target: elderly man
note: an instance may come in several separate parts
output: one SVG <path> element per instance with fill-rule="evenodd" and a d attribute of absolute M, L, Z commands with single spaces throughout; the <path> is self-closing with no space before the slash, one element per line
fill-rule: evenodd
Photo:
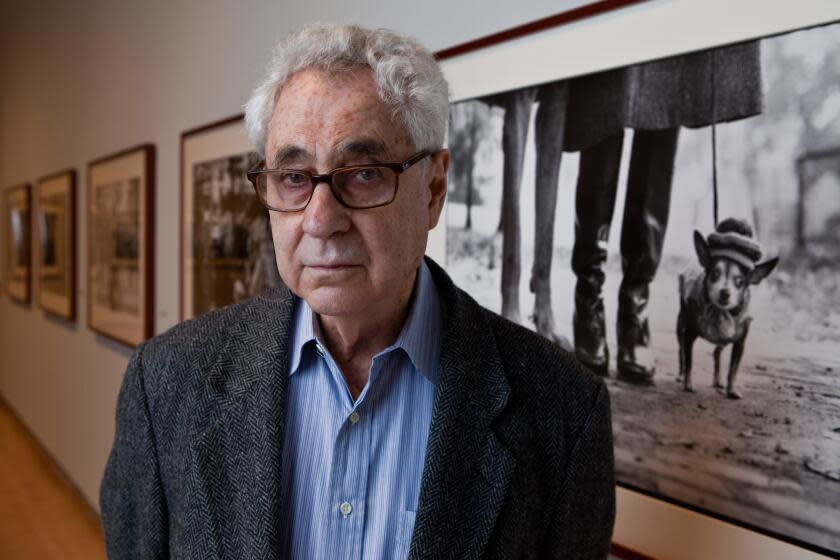
<path fill-rule="evenodd" d="M 613 459 L 608 396 L 604 385 L 549 341 L 480 307 L 424 255 L 428 232 L 438 221 L 445 196 L 449 153 L 442 148 L 448 113 L 447 85 L 433 57 L 416 42 L 383 30 L 369 31 L 355 27 L 309 26 L 279 44 L 265 78 L 247 105 L 246 124 L 266 164 L 248 174 L 270 215 L 278 268 L 287 287 L 184 323 L 140 346 L 130 362 L 119 398 L 115 441 L 102 486 L 100 508 L 111 558 L 557 558 L 603 558 L 608 551 L 614 515 Z"/>

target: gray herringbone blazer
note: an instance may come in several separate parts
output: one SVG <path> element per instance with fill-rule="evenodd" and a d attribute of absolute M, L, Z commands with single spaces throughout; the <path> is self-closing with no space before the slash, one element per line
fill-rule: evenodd
<path fill-rule="evenodd" d="M 439 386 L 436 395 L 410 558 L 605 558 L 614 522 L 613 456 L 608 394 L 603 383 L 577 365 L 570 356 L 541 337 L 482 308 L 452 282 L 438 266 L 428 261 L 446 310 Z M 118 400 L 116 436 L 101 488 L 102 519 L 110 558 L 247 559 L 279 559 L 281 463 L 288 342 L 295 297 L 284 288 L 181 324 L 140 346 L 130 362 Z"/>

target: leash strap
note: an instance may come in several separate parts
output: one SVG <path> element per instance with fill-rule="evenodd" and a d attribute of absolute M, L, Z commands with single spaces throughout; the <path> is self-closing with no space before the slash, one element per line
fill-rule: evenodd
<path fill-rule="evenodd" d="M 713 219 L 714 229 L 716 229 L 719 222 L 719 216 L 718 212 L 719 204 L 718 181 L 717 176 L 717 150 L 716 133 L 717 111 L 716 84 L 715 70 L 716 64 L 716 53 L 717 49 L 712 50 L 711 68 L 710 77 L 711 75 L 712 121 L 711 137 L 712 141 L 712 161 L 713 165 L 712 174 L 713 196 Z"/>

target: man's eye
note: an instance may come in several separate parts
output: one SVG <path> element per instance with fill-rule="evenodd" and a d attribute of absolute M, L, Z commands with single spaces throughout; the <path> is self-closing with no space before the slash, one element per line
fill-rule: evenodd
<path fill-rule="evenodd" d="M 372 182 L 376 181 L 381 180 L 382 176 L 382 172 L 377 168 L 364 168 L 366 169 L 361 169 L 354 172 L 352 178 L 353 181 L 366 182 Z"/>
<path fill-rule="evenodd" d="M 291 172 L 287 172 L 282 174 L 281 182 L 283 186 L 294 187 L 298 187 L 306 185 L 308 182 L 308 176 L 302 173 Z"/>

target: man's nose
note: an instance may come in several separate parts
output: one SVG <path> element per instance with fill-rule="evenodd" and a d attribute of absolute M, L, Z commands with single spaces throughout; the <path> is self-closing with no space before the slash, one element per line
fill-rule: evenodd
<path fill-rule="evenodd" d="M 315 237 L 329 237 L 336 233 L 348 231 L 350 223 L 348 210 L 336 199 L 327 183 L 322 182 L 315 185 L 309 204 L 304 211 L 303 228 L 304 232 Z"/>

